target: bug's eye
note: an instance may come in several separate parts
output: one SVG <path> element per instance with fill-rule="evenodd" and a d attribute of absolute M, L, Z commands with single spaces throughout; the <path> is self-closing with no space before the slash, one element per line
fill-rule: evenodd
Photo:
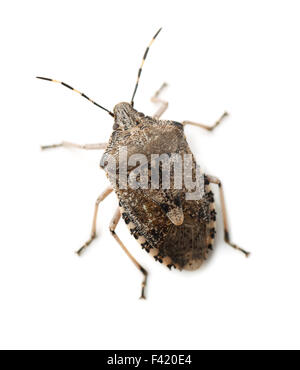
<path fill-rule="evenodd" d="M 162 209 L 165 213 L 168 213 L 170 208 L 168 204 L 162 204 L 160 205 Z"/>
<path fill-rule="evenodd" d="M 177 207 L 181 207 L 181 199 L 179 194 L 175 199 L 174 202 Z"/>

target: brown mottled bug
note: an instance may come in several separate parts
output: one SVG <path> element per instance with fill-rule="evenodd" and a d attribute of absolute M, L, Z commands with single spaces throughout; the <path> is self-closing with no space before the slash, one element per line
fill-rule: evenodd
<path fill-rule="evenodd" d="M 114 190 L 119 200 L 119 206 L 110 224 L 110 232 L 131 260 L 144 275 L 141 298 L 145 298 L 145 290 L 147 279 L 147 272 L 129 252 L 114 230 L 122 216 L 131 233 L 141 246 L 157 260 L 168 267 L 189 270 L 198 269 L 207 257 L 210 250 L 212 250 L 216 232 L 216 216 L 214 196 L 209 184 L 215 184 L 219 187 L 224 227 L 224 238 L 226 243 L 248 256 L 249 253 L 235 245 L 230 240 L 222 185 L 220 180 L 212 176 L 204 175 L 203 195 L 200 199 L 191 201 L 184 198 L 184 193 L 188 190 L 184 187 L 179 190 L 173 186 L 168 189 L 159 188 L 136 189 L 122 188 L 119 181 L 112 183 L 98 198 L 96 202 L 90 239 L 76 252 L 80 255 L 92 242 L 96 237 L 96 223 L 99 204 Z M 119 160 L 120 148 L 124 147 L 128 148 L 128 155 L 143 154 L 150 162 L 152 154 L 176 153 L 183 157 L 186 153 L 192 155 L 184 133 L 184 125 L 193 125 L 211 131 L 218 126 L 227 113 L 225 112 L 215 124 L 211 126 L 189 121 L 179 122 L 159 119 L 166 110 L 169 104 L 158 97 L 166 83 L 152 97 L 152 102 L 160 104 L 160 107 L 153 117 L 149 117 L 134 109 L 134 98 L 138 87 L 143 65 L 151 45 L 161 30 L 160 28 L 152 39 L 144 54 L 131 102 L 118 103 L 112 112 L 98 104 L 85 95 L 64 82 L 42 77 L 37 78 L 59 83 L 76 92 L 110 114 L 114 119 L 113 132 L 108 143 L 80 145 L 67 142 L 42 147 L 42 149 L 61 147 L 72 147 L 89 150 L 105 149 L 101 164 L 110 180 L 110 170 L 107 165 L 107 158 L 110 156 L 116 160 L 116 174 L 118 174 L 121 164 Z M 126 174 L 130 176 L 134 168 L 129 166 Z M 197 164 L 193 158 L 193 175 Z M 151 170 L 147 168 L 151 176 Z M 171 174 L 171 180 L 175 177 Z"/>

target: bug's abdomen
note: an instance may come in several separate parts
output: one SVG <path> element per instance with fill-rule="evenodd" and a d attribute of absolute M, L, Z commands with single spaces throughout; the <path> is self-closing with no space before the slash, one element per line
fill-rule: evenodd
<path fill-rule="evenodd" d="M 177 268 L 191 271 L 197 269 L 202 265 L 203 261 L 207 259 L 209 251 L 211 250 L 213 241 L 211 237 L 211 232 L 213 224 L 211 221 L 207 222 L 203 220 L 200 221 L 190 217 L 190 215 L 185 214 L 185 222 L 180 226 L 171 225 L 168 236 L 167 236 L 159 249 L 161 255 L 170 257 L 173 263 Z"/>
<path fill-rule="evenodd" d="M 132 217 L 132 213 L 126 212 L 122 206 L 121 211 L 123 218 L 131 233 L 144 249 L 158 261 L 169 267 L 175 267 L 180 270 L 195 270 L 199 268 L 212 249 L 215 235 L 215 231 L 216 217 L 214 209 L 214 204 L 211 193 L 201 202 L 186 202 L 184 209 L 184 221 L 182 225 L 178 226 L 172 224 L 164 214 L 158 212 L 157 217 L 149 217 L 153 220 L 160 220 L 160 225 L 150 222 L 150 218 L 146 221 L 145 217 Z M 138 223 L 140 219 L 144 220 L 143 224 Z"/>
<path fill-rule="evenodd" d="M 205 224 L 195 226 L 195 224 L 189 220 L 185 220 L 185 222 L 180 226 L 171 225 L 170 231 L 160 249 L 160 253 L 170 257 L 174 265 L 180 269 L 196 269 L 200 267 L 205 258 L 206 250 L 206 246 L 207 232 Z"/>

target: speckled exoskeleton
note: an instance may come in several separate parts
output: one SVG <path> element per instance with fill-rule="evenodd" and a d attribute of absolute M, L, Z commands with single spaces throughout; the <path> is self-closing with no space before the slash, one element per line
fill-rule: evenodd
<path fill-rule="evenodd" d="M 128 256 L 144 276 L 142 288 L 141 298 L 145 298 L 145 289 L 147 281 L 147 272 L 129 252 L 115 231 L 119 220 L 123 218 L 131 233 L 141 246 L 158 261 L 170 268 L 174 267 L 180 270 L 197 270 L 213 248 L 216 231 L 216 216 L 214 195 L 211 189 L 211 184 L 216 184 L 219 188 L 224 227 L 224 238 L 226 243 L 248 256 L 250 254 L 234 244 L 230 240 L 222 185 L 220 180 L 215 177 L 203 174 L 203 196 L 197 200 L 185 200 L 186 187 L 178 190 L 172 184 L 169 189 L 163 189 L 160 185 L 159 189 L 146 188 L 133 189 L 129 187 L 122 189 L 118 180 L 112 183 L 98 198 L 96 202 L 90 239 L 78 250 L 79 256 L 96 237 L 96 223 L 99 204 L 110 194 L 114 191 L 117 195 L 119 200 L 119 206 L 110 224 L 110 232 Z M 211 126 L 189 121 L 179 122 L 168 120 L 160 120 L 161 115 L 167 110 L 168 103 L 160 99 L 160 94 L 166 83 L 155 93 L 151 100 L 161 106 L 152 118 L 134 109 L 134 98 L 138 87 L 143 65 L 148 53 L 150 46 L 159 33 L 161 28 L 152 39 L 144 54 L 142 64 L 140 68 L 131 103 L 124 102 L 116 105 L 112 112 L 95 102 L 85 95 L 64 82 L 42 77 L 37 78 L 59 83 L 76 92 L 110 114 L 114 119 L 113 131 L 108 143 L 80 145 L 68 142 L 45 146 L 41 149 L 61 147 L 72 147 L 89 150 L 104 149 L 101 165 L 111 179 L 106 159 L 110 156 L 116 159 L 116 173 L 119 173 L 119 154 L 121 147 L 127 147 L 129 155 L 142 154 L 151 162 L 151 154 L 176 153 L 183 157 L 186 153 L 192 155 L 184 133 L 184 125 L 192 125 L 211 131 L 219 125 L 221 121 L 227 114 L 226 112 Z M 132 172 L 133 168 L 128 166 L 127 173 L 128 177 Z M 193 157 L 193 170 L 197 167 Z M 152 169 L 149 168 L 150 178 Z"/>

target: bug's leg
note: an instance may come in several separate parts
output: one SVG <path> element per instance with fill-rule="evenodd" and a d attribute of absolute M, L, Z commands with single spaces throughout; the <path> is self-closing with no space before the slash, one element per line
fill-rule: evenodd
<path fill-rule="evenodd" d="M 95 205 L 94 214 L 93 218 L 92 229 L 90 238 L 76 253 L 79 255 L 81 255 L 84 250 L 89 246 L 96 237 L 97 236 L 96 231 L 96 225 L 98 212 L 99 206 L 99 204 L 114 190 L 110 187 L 108 187 L 97 199 Z"/>
<path fill-rule="evenodd" d="M 183 121 L 182 123 L 184 126 L 189 125 L 196 126 L 194 127 L 199 127 L 205 129 L 209 131 L 213 131 L 223 120 L 224 118 L 228 116 L 228 113 L 225 111 L 217 121 L 211 126 L 200 123 L 196 123 L 191 121 Z"/>
<path fill-rule="evenodd" d="M 62 142 L 58 144 L 56 144 L 41 146 L 41 149 L 44 150 L 49 149 L 62 147 L 69 148 L 74 148 L 88 150 L 101 150 L 106 148 L 107 144 L 107 143 L 87 144 L 82 145 L 69 142 L 65 141 Z"/>
<path fill-rule="evenodd" d="M 109 228 L 112 235 L 124 251 L 134 264 L 142 273 L 144 276 L 143 283 L 142 281 L 142 286 L 141 299 L 145 299 L 145 288 L 146 286 L 148 273 L 147 272 L 137 261 L 130 253 L 122 242 L 118 236 L 115 231 L 117 224 L 118 224 L 121 217 L 121 213 L 119 208 L 118 208 L 110 224 Z"/>
<path fill-rule="evenodd" d="M 224 228 L 224 239 L 227 244 L 236 249 L 244 253 L 247 258 L 250 254 L 250 252 L 248 252 L 241 248 L 231 242 L 229 232 L 228 221 L 225 203 L 225 200 L 224 193 L 221 181 L 217 178 L 212 176 L 206 176 L 206 178 L 209 182 L 210 183 L 218 185 L 220 194 L 220 198 L 222 211 Z"/>
<path fill-rule="evenodd" d="M 168 102 L 164 101 L 159 98 L 159 96 L 163 89 L 165 89 L 167 86 L 166 82 L 165 84 L 164 82 L 160 88 L 159 88 L 151 99 L 152 102 L 155 103 L 159 103 L 161 106 L 153 116 L 153 118 L 159 119 L 166 110 L 167 110 L 168 106 Z"/>

